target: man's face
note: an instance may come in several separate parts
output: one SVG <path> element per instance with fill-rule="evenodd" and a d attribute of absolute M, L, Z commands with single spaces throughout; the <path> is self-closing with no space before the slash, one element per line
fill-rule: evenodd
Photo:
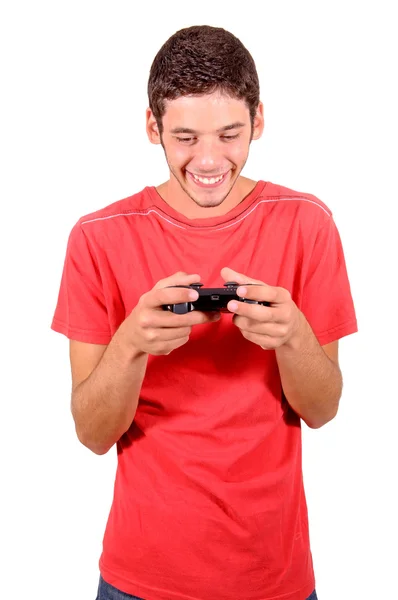
<path fill-rule="evenodd" d="M 170 171 L 170 183 L 173 188 L 181 190 L 200 207 L 217 207 L 224 201 L 232 189 L 247 160 L 251 140 L 261 136 L 262 128 L 262 107 L 260 107 L 252 130 L 249 110 L 243 100 L 234 99 L 217 92 L 209 95 L 199 96 L 184 96 L 166 103 L 166 111 L 163 117 L 163 133 L 159 139 L 163 146 Z M 150 110 L 147 116 L 150 122 L 151 116 Z"/>

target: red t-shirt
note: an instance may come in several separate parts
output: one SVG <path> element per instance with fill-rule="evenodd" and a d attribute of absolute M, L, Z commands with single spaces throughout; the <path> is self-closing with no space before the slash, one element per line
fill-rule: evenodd
<path fill-rule="evenodd" d="M 122 591 L 149 600 L 236 600 L 304 600 L 315 588 L 302 474 L 300 419 L 284 399 L 274 351 L 266 351 L 244 339 L 228 314 L 223 314 L 220 322 L 195 326 L 188 343 L 167 356 L 150 356 L 136 415 L 130 428 L 117 443 L 118 461 L 113 501 L 105 533 L 100 568 L 104 580 Z M 199 274 L 205 287 L 222 287 L 221 268 L 226 266 L 271 285 L 286 288 L 309 322 L 321 346 L 357 331 L 356 319 L 339 235 L 329 209 L 318 198 L 259 180 L 253 191 L 225 216 L 189 220 L 166 204 L 153 186 L 79 220 L 70 234 L 60 292 L 52 327 L 73 340 L 106 345 L 142 295 L 159 280 L 179 271 Z"/>

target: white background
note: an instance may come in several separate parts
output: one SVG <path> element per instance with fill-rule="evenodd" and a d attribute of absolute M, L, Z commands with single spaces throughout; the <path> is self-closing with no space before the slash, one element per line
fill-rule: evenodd
<path fill-rule="evenodd" d="M 342 340 L 340 353 L 345 385 L 339 413 L 335 420 L 316 432 L 303 427 L 305 476 L 319 600 L 368 600 L 398 597 L 396 582 L 397 544 L 397 288 L 397 225 L 393 214 L 397 201 L 397 34 L 392 2 L 274 2 L 162 2 L 160 7 L 149 2 L 137 9 L 135 1 L 3 2 L 0 15 L 1 101 L 0 119 L 1 211 L 1 316 L 2 322 L 1 371 L 1 599 L 95 600 L 102 537 L 111 502 L 116 463 L 116 447 L 104 456 L 96 456 L 78 443 L 69 410 L 70 382 L 67 339 L 50 330 L 69 231 L 80 216 L 168 178 L 162 149 L 148 144 L 144 127 L 147 76 L 153 57 L 165 40 L 178 29 L 195 24 L 222 26 L 237 35 L 251 52 L 258 66 L 266 123 L 263 139 L 254 143 L 244 174 L 315 194 L 332 209 L 342 238 L 361 332 Z"/>

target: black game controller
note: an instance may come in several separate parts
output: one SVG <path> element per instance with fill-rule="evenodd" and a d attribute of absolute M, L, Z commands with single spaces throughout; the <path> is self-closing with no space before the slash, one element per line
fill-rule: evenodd
<path fill-rule="evenodd" d="M 204 312 L 218 311 L 223 312 L 229 312 L 227 308 L 228 303 L 232 300 L 253 304 L 259 304 L 265 306 L 270 306 L 270 303 L 265 301 L 261 302 L 240 297 L 236 293 L 237 288 L 241 286 L 256 285 L 259 284 L 238 284 L 235 282 L 226 282 L 223 288 L 203 288 L 203 283 L 195 283 L 188 286 L 168 286 L 170 287 L 189 288 L 195 290 L 200 294 L 196 301 L 173 304 L 162 305 L 163 310 L 168 310 L 177 314 L 184 314 L 196 310 Z"/>

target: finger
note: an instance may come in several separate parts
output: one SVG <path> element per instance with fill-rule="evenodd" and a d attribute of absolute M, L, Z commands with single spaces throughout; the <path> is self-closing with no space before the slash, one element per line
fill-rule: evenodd
<path fill-rule="evenodd" d="M 146 308 L 156 308 L 161 309 L 163 305 L 185 303 L 190 303 L 198 299 L 199 295 L 197 291 L 192 289 L 187 285 L 180 284 L 180 286 L 176 285 L 168 286 L 161 288 L 154 288 L 142 296 L 140 300 L 141 304 Z"/>
<path fill-rule="evenodd" d="M 280 304 L 288 302 L 291 298 L 289 291 L 283 288 L 272 286 L 264 283 L 260 285 L 241 285 L 238 287 L 236 292 L 239 297 L 248 299 L 249 300 L 255 300 L 259 302 L 268 302 L 272 304 Z"/>
<path fill-rule="evenodd" d="M 187 343 L 189 340 L 189 335 L 181 338 L 173 340 L 169 342 L 160 342 L 156 344 L 153 344 L 149 352 L 149 354 L 157 356 L 158 355 L 169 355 L 173 351 Z"/>
<path fill-rule="evenodd" d="M 254 283 L 262 285 L 264 283 L 260 281 L 238 272 L 228 267 L 224 267 L 221 271 L 221 275 L 225 282 L 229 281 L 233 281 L 239 284 Z"/>
<path fill-rule="evenodd" d="M 149 328 L 144 330 L 143 335 L 144 338 L 147 343 L 155 344 L 159 342 L 166 342 L 176 340 L 183 338 L 189 337 L 191 331 L 191 327 L 177 327 L 173 328 Z"/>
<path fill-rule="evenodd" d="M 165 288 L 171 286 L 181 285 L 185 285 L 189 286 L 191 284 L 200 282 L 200 275 L 196 274 L 190 274 L 180 271 L 166 278 L 159 280 L 154 287 L 154 289 L 160 289 Z"/>
<path fill-rule="evenodd" d="M 272 307 L 269 307 L 258 304 L 251 304 L 233 300 L 228 303 L 227 307 L 230 312 L 235 314 L 257 322 L 276 322 L 278 319 L 278 313 L 276 309 Z"/>
<path fill-rule="evenodd" d="M 200 311 L 194 311 L 184 314 L 176 314 L 169 311 L 155 310 L 148 310 L 146 311 L 142 311 L 139 317 L 139 325 L 144 329 L 168 328 L 191 327 L 195 325 L 213 322 L 220 319 L 220 313 L 214 312 L 205 313 Z"/>
<path fill-rule="evenodd" d="M 259 346 L 265 350 L 274 349 L 278 348 L 281 344 L 281 338 L 278 338 L 266 335 L 257 335 L 259 334 L 243 331 L 242 332 L 243 337 L 249 341 Z"/>
<path fill-rule="evenodd" d="M 191 327 L 197 325 L 215 322 L 219 321 L 222 315 L 217 311 L 206 312 L 198 311 L 193 311 L 184 315 L 180 315 L 169 312 L 167 313 L 170 318 L 167 322 L 165 326 L 170 327 L 180 326 L 182 325 Z"/>
<path fill-rule="evenodd" d="M 274 339 L 280 339 L 285 338 L 288 333 L 288 326 L 285 324 L 270 322 L 259 322 L 240 316 L 234 316 L 234 324 L 241 330 L 243 335 L 248 339 L 249 334 L 251 338 L 256 335 L 270 337 Z"/>

